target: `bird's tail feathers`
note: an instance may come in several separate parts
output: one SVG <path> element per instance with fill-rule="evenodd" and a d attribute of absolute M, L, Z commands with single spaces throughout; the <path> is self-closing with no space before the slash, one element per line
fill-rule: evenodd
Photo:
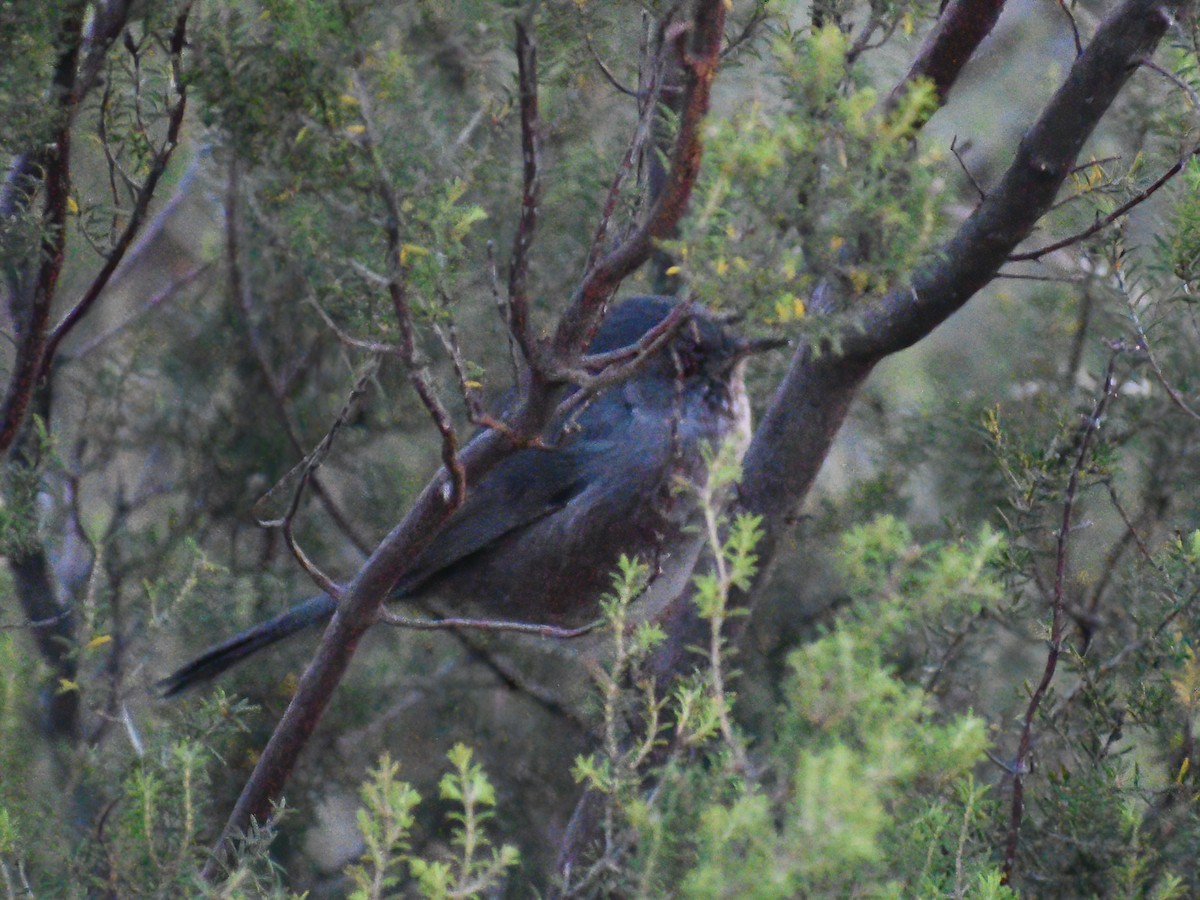
<path fill-rule="evenodd" d="M 209 649 L 205 653 L 159 682 L 157 686 L 164 697 L 170 697 L 215 677 L 242 660 L 262 649 L 307 628 L 321 624 L 329 619 L 336 608 L 336 601 L 325 594 L 304 601 L 275 617 L 257 625 Z"/>

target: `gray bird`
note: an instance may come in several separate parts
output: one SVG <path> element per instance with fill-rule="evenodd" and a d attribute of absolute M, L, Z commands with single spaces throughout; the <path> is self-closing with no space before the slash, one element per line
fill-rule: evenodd
<path fill-rule="evenodd" d="M 550 423 L 545 440 L 552 448 L 515 451 L 468 490 L 465 502 L 395 588 L 393 598 L 412 600 L 424 608 L 503 620 L 571 627 L 594 620 L 620 554 L 640 557 L 654 573 L 646 593 L 638 599 L 638 616 L 648 617 L 682 592 L 704 542 L 696 529 L 696 493 L 678 488 L 681 480 L 699 484 L 707 474 L 704 451 L 732 438 L 743 453 L 750 439 L 750 411 L 743 378 L 746 357 L 783 342 L 742 340 L 709 314 L 697 309 L 664 347 L 631 378 L 592 399 L 564 431 L 564 421 Z M 168 697 L 215 676 L 255 652 L 301 630 L 328 621 L 337 603 L 321 594 L 214 647 L 159 683 Z M 663 297 L 635 297 L 615 307 L 603 321 L 588 352 L 605 353 L 633 345 L 672 311 L 676 301 Z"/>

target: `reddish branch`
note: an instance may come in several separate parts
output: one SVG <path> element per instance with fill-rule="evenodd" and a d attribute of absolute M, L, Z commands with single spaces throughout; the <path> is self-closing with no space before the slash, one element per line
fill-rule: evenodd
<path fill-rule="evenodd" d="M 57 42 L 60 52 L 55 69 L 52 101 L 55 106 L 56 131 L 39 153 L 31 156 L 30 173 L 33 178 L 41 170 L 44 195 L 40 260 L 29 297 L 12 297 L 13 319 L 17 327 L 17 350 L 9 385 L 0 410 L 0 453 L 6 453 L 17 438 L 37 382 L 46 342 L 46 330 L 58 280 L 65 259 L 66 227 L 70 198 L 70 159 L 71 125 L 77 100 L 74 89 L 82 37 L 85 2 L 75 2 L 64 12 Z M 15 190 L 33 192 L 31 185 L 14 185 Z"/>
<path fill-rule="evenodd" d="M 558 400 L 557 386 L 537 376 L 527 379 L 522 398 L 504 429 L 484 432 L 457 455 L 458 477 L 444 466 L 421 493 L 406 516 L 381 543 L 349 585 L 288 708 L 269 741 L 228 820 L 204 874 L 214 878 L 232 839 L 247 830 L 253 818 L 264 823 L 285 785 L 301 752 L 346 670 L 362 635 L 376 621 L 381 604 L 399 579 L 442 528 L 455 507 L 456 480 L 475 481 L 515 449 L 512 435 L 530 440 L 540 434 L 553 415 Z M 634 238 L 600 261 L 588 274 L 560 324 L 553 346 L 555 366 L 577 365 L 587 335 L 599 317 L 604 301 L 623 277 L 647 259 L 655 239 L 672 228 L 684 212 L 700 163 L 700 129 L 709 105 L 709 92 L 717 66 L 726 0 L 699 0 L 693 17 L 693 55 L 688 57 L 690 73 L 687 99 L 674 154 L 670 185 Z M 412 348 L 411 322 L 405 325 L 408 309 L 401 279 L 404 271 L 398 252 L 399 228 L 398 205 L 384 192 L 389 211 L 388 238 L 392 251 L 391 291 L 396 311 L 408 333 L 401 336 L 404 343 Z"/>
<path fill-rule="evenodd" d="M 141 186 L 127 224 L 109 253 L 103 266 L 81 298 L 52 330 L 47 339 L 40 363 L 39 379 L 46 376 L 59 344 L 88 313 L 109 282 L 141 228 L 158 184 L 176 150 L 187 103 L 187 96 L 182 69 L 182 55 L 186 42 L 186 27 L 191 5 L 187 3 L 178 14 L 169 43 L 173 86 L 177 97 L 168 116 L 166 135 L 151 163 L 145 180 Z"/>
<path fill-rule="evenodd" d="M 587 263 L 589 269 L 595 265 L 604 249 L 611 221 L 622 193 L 622 188 L 651 135 L 655 118 L 658 112 L 662 81 L 667 62 L 665 50 L 664 28 L 660 26 L 654 43 L 655 49 L 652 59 L 647 48 L 643 52 L 644 73 L 639 78 L 641 89 L 638 98 L 638 121 L 611 182 L 593 237 Z M 661 162 L 653 156 L 654 165 L 661 171 Z M 656 188 L 652 182 L 651 191 Z"/>
<path fill-rule="evenodd" d="M 82 35 L 81 20 L 69 15 L 59 39 L 64 48 L 56 70 L 55 85 L 59 93 L 61 126 L 54 141 L 47 148 L 42 162 L 44 197 L 42 261 L 37 273 L 27 317 L 19 318 L 21 331 L 13 374 L 0 411 L 0 452 L 7 452 L 20 432 L 32 394 L 47 375 L 60 343 L 92 309 L 141 228 L 154 193 L 177 146 L 187 101 L 182 74 L 182 55 L 185 45 L 190 2 L 179 11 L 169 42 L 173 84 L 177 98 L 168 116 L 166 137 L 153 158 L 126 225 L 88 289 L 57 325 L 46 331 L 58 281 L 65 257 L 66 226 L 70 200 L 70 139 L 75 109 L 95 77 L 87 74 L 100 47 L 107 50 L 125 17 L 109 13 L 93 41 L 85 67 L 86 81 L 76 79 Z"/>
<path fill-rule="evenodd" d="M 666 238 L 683 216 L 699 172 L 702 150 L 701 130 L 709 109 L 711 85 L 719 64 L 726 3 L 703 0 L 698 5 L 690 29 L 678 26 L 666 36 L 674 40 L 685 75 L 684 99 L 681 105 L 679 129 L 666 182 L 643 223 L 620 245 L 597 261 L 584 275 L 559 323 L 551 344 L 552 359 L 556 368 L 560 368 L 585 348 L 608 300 L 624 278 L 648 259 L 656 241 Z M 686 46 L 688 30 L 692 32 L 691 49 Z"/>
<path fill-rule="evenodd" d="M 1013 780 L 1009 829 L 1006 840 L 1003 867 L 1004 883 L 1010 883 L 1013 874 L 1024 810 L 1024 777 L 1029 772 L 1033 743 L 1033 727 L 1039 708 L 1054 677 L 1063 645 L 1067 622 L 1065 593 L 1070 535 L 1080 478 L 1084 471 L 1106 407 L 1114 392 L 1114 373 L 1117 356 L 1115 351 L 1110 358 L 1102 391 L 1086 421 L 1077 456 L 1070 472 L 1064 498 L 1061 521 L 1056 543 L 1056 560 L 1052 599 L 1052 620 L 1049 647 L 1041 679 L 1030 697 L 1024 718 L 1016 755 L 1011 765 Z"/>

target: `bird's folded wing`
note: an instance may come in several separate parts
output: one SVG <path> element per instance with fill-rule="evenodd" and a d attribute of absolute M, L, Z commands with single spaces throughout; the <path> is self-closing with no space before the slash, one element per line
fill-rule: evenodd
<path fill-rule="evenodd" d="M 476 486 L 468 486 L 466 499 L 447 525 L 397 585 L 397 595 L 411 593 L 442 570 L 486 549 L 509 534 L 524 528 L 560 510 L 587 487 L 588 475 L 580 465 L 573 447 L 551 450 L 521 450 L 502 462 Z"/>

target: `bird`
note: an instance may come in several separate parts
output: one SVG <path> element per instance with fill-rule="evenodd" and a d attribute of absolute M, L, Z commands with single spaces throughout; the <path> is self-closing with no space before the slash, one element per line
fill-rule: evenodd
<path fill-rule="evenodd" d="M 467 488 L 466 499 L 393 589 L 391 600 L 412 601 L 428 611 L 570 628 L 595 620 L 621 555 L 639 558 L 653 575 L 637 602 L 639 617 L 650 618 L 683 591 L 703 545 L 696 492 L 680 485 L 703 483 L 714 449 L 728 441 L 739 460 L 750 442 L 751 414 L 743 373 L 748 357 L 786 342 L 741 337 L 720 317 L 694 304 L 680 328 L 629 377 L 549 424 L 542 445 L 520 448 Z M 295 633 L 325 623 L 336 609 L 336 599 L 319 594 L 213 647 L 158 683 L 162 694 L 169 697 L 216 677 L 234 664 Z M 590 354 L 605 354 L 635 345 L 676 308 L 677 299 L 659 296 L 635 296 L 612 307 L 589 344 Z"/>

